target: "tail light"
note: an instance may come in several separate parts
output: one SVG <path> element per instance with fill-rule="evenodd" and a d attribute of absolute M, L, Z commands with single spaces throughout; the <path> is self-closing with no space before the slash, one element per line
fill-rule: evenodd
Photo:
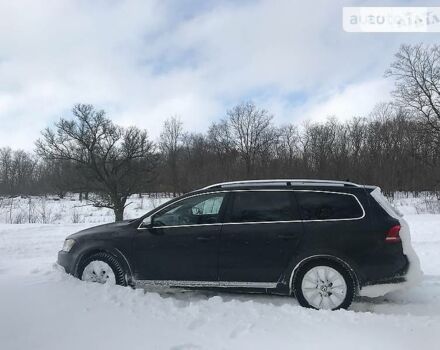
<path fill-rule="evenodd" d="M 401 239 L 399 234 L 401 227 L 400 225 L 396 225 L 392 227 L 386 232 L 386 236 L 385 241 L 389 243 L 401 242 Z"/>

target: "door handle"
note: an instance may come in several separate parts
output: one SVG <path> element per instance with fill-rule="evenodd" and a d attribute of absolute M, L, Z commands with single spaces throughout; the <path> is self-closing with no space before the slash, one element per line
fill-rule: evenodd
<path fill-rule="evenodd" d="M 198 236 L 196 239 L 199 241 L 205 242 L 208 241 L 213 240 L 216 238 L 213 236 Z"/>

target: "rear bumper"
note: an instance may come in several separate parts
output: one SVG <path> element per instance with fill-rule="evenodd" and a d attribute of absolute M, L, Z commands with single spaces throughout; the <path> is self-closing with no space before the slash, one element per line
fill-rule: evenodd
<path fill-rule="evenodd" d="M 372 285 L 386 284 L 391 283 L 391 284 L 405 282 L 407 278 L 406 278 L 409 268 L 409 262 L 408 258 L 404 255 L 398 257 L 391 255 L 389 264 L 383 264 L 380 273 L 376 273 L 376 279 L 371 280 L 365 283 L 365 286 Z"/>
<path fill-rule="evenodd" d="M 382 296 L 386 294 L 391 292 L 408 288 L 413 286 L 421 281 L 423 275 L 420 269 L 416 269 L 412 266 L 412 262 L 406 257 L 407 263 L 404 268 L 397 272 L 394 276 L 382 279 L 377 281 L 371 282 L 363 286 L 359 291 L 359 296 L 371 297 L 375 297 Z"/>

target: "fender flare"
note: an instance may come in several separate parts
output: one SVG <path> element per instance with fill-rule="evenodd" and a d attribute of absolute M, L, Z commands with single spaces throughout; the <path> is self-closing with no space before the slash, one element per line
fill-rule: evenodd
<path fill-rule="evenodd" d="M 76 260 L 74 268 L 74 276 L 78 277 L 78 268 L 81 261 L 87 256 L 100 252 L 104 252 L 113 256 L 120 262 L 126 274 L 126 279 L 128 284 L 130 285 L 133 279 L 133 271 L 131 266 L 128 260 L 124 254 L 118 249 L 110 246 L 97 245 L 95 246 L 91 246 L 86 249 L 79 254 Z"/>
<path fill-rule="evenodd" d="M 293 291 L 293 284 L 294 278 L 296 274 L 300 267 L 309 262 L 314 260 L 323 259 L 328 259 L 336 262 L 344 266 L 348 270 L 352 277 L 355 283 L 356 287 L 356 291 L 359 291 L 360 287 L 360 281 L 358 275 L 351 265 L 341 258 L 334 255 L 328 254 L 315 254 L 317 255 L 312 255 L 305 258 L 298 262 L 293 269 L 290 276 L 288 286 L 291 294 Z"/>

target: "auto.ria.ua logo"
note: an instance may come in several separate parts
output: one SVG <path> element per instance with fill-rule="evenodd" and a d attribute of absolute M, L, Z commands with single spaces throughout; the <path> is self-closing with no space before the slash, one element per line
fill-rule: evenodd
<path fill-rule="evenodd" d="M 440 7 L 343 7 L 343 29 L 347 32 L 440 32 Z"/>

